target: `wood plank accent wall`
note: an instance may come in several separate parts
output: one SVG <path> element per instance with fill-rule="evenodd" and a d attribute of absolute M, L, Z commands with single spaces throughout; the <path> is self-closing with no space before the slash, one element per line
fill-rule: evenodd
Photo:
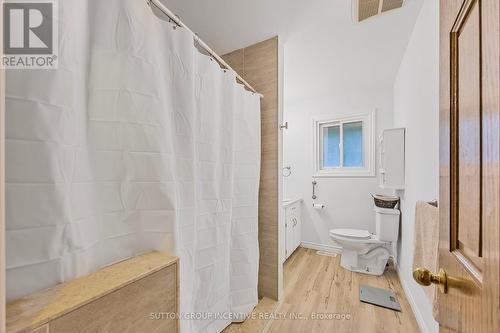
<path fill-rule="evenodd" d="M 164 253 L 153 252 L 117 263 L 90 274 L 23 298 L 7 305 L 7 333 L 52 333 L 83 332 L 134 333 L 165 332 L 179 332 L 179 321 L 166 314 L 177 313 L 179 306 L 179 285 L 178 258 Z"/>
<path fill-rule="evenodd" d="M 278 37 L 274 37 L 268 40 L 237 50 L 221 57 L 264 97 L 261 101 L 261 126 L 262 138 L 261 173 L 259 199 L 259 247 L 260 251 L 258 295 L 278 300 L 278 267 L 279 263 L 278 238 L 278 138 L 279 132 L 278 109 Z"/>

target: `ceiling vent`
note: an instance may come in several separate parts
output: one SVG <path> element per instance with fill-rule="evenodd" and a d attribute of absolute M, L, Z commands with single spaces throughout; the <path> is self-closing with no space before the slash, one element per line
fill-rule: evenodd
<path fill-rule="evenodd" d="M 399 8 L 403 7 L 404 0 L 353 0 L 353 17 L 355 22 L 360 22 L 367 19 L 381 14 L 388 11 Z"/>

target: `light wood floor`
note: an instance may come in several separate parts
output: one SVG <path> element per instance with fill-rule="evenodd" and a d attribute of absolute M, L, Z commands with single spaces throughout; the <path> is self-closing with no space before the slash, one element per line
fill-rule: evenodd
<path fill-rule="evenodd" d="M 402 332 L 407 333 L 420 332 L 409 304 L 402 289 L 396 272 L 391 266 L 384 275 L 379 277 L 350 272 L 340 267 L 340 255 L 336 257 L 323 256 L 317 255 L 315 250 L 300 248 L 285 262 L 285 290 L 283 300 L 278 304 L 268 299 L 262 299 L 254 312 L 272 312 L 274 308 L 279 316 L 285 316 L 285 319 L 264 320 L 248 319 L 244 324 L 231 324 L 224 333 L 259 333 L 340 332 L 352 333 L 363 332 Z M 394 290 L 402 307 L 402 313 L 359 302 L 359 284 L 366 284 L 371 286 Z M 314 320 L 290 319 L 290 315 L 308 319 L 314 313 L 335 314 L 346 319 L 332 319 Z"/>

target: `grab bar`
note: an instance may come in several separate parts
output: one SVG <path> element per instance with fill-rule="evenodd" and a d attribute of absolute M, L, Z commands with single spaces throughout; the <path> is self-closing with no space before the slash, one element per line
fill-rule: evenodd
<path fill-rule="evenodd" d="M 315 193 L 315 188 L 317 184 L 318 183 L 314 180 L 312 183 L 312 199 L 315 200 L 317 199 L 317 197 Z"/>

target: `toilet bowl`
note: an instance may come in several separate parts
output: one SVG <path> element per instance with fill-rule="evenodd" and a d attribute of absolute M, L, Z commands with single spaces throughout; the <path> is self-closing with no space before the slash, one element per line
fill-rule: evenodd
<path fill-rule="evenodd" d="M 342 247 L 341 262 L 342 267 L 351 271 L 374 275 L 383 275 L 388 259 L 393 256 L 394 245 L 398 238 L 400 212 L 396 209 L 390 209 L 375 207 L 375 213 L 376 233 L 372 234 L 366 230 L 356 229 L 334 229 L 330 230 L 330 235 L 331 239 Z"/>
<path fill-rule="evenodd" d="M 365 254 L 372 250 L 372 249 L 380 246 L 387 245 L 387 242 L 381 241 L 377 239 L 374 235 L 365 230 L 355 229 L 334 229 L 330 231 L 330 236 L 333 240 L 342 245 L 343 249 L 347 249 L 355 251 L 361 254 Z"/>

